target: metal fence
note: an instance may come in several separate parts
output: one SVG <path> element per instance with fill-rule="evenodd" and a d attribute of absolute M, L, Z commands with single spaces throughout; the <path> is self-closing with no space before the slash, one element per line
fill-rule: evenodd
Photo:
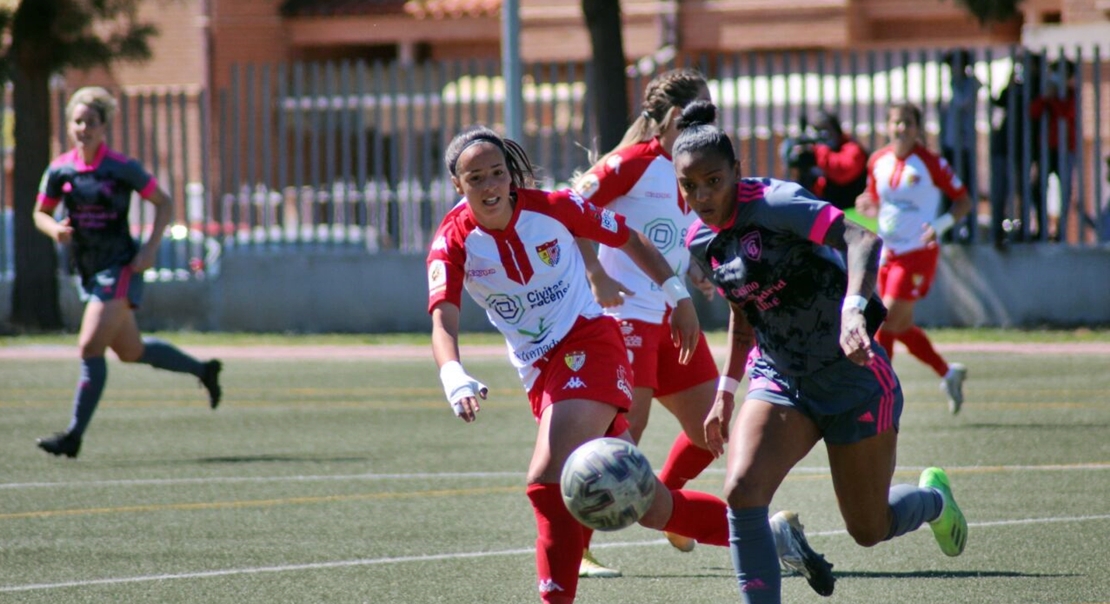
<path fill-rule="evenodd" d="M 231 247 L 295 245 L 423 253 L 438 222 L 457 199 L 441 158 L 451 137 L 469 123 L 484 123 L 499 129 L 504 116 L 504 84 L 496 61 L 447 61 L 416 64 L 350 62 L 238 66 L 232 70 L 229 85 L 209 98 L 207 91 L 170 90 L 121 91 L 121 110 L 108 142 L 117 149 L 140 160 L 182 204 L 177 208 L 178 236 L 160 263 L 160 278 L 183 278 L 217 271 L 219 253 Z M 922 107 L 929 148 L 944 147 L 979 202 L 955 238 L 971 243 L 996 240 L 1001 243 L 1058 239 L 1074 245 L 1097 245 L 1110 239 L 1106 206 L 1110 125 L 1110 68 L 1098 54 L 1084 55 L 1079 48 L 1036 52 L 1018 47 L 966 49 L 917 49 L 859 52 L 757 53 L 703 56 L 685 62 L 707 75 L 722 127 L 732 135 L 747 174 L 787 177 L 787 167 L 779 151 L 785 141 L 802 134 L 803 117 L 822 109 L 838 114 L 846 130 L 873 152 L 885 143 L 885 111 L 890 104 L 908 100 Z M 590 151 L 598 152 L 587 85 L 590 67 L 571 64 L 535 64 L 524 68 L 524 147 L 540 168 L 545 187 L 560 186 L 589 165 Z M 974 129 L 949 145 L 943 145 L 945 114 L 953 104 L 954 74 L 965 73 L 973 83 L 968 118 Z M 4 211 L 0 216 L 0 266 L 10 265 L 10 167 L 0 194 Z M 1075 117 L 1032 116 L 1031 108 L 1044 96 L 1057 96 Z M 629 70 L 629 92 L 637 108 L 645 84 L 655 74 Z M 65 147 L 63 110 L 68 90 L 57 88 L 57 150 Z M 1074 132 L 1075 148 L 1051 143 L 1054 132 Z M 0 147 L 0 164 L 10 166 L 11 145 Z M 143 225 L 146 213 L 137 202 L 132 223 Z M 1076 94 L 1070 97 L 1062 83 L 1071 80 Z M 5 103 L 3 119 L 12 119 Z"/>

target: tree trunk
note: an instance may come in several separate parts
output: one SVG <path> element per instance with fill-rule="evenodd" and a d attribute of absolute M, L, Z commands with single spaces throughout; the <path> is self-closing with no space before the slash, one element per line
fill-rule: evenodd
<path fill-rule="evenodd" d="M 53 242 L 35 228 L 32 216 L 41 175 L 50 162 L 51 106 L 49 88 L 51 48 L 41 42 L 50 40 L 49 31 L 53 17 L 54 2 L 38 0 L 30 1 L 24 0 L 16 11 L 11 52 L 13 67 L 13 106 L 15 114 L 14 135 L 16 145 L 13 162 L 15 280 L 13 285 L 11 324 L 19 330 L 60 330 L 63 326 L 58 294 L 58 259 Z"/>
<path fill-rule="evenodd" d="M 628 93 L 626 84 L 621 15 L 619 0 L 582 0 L 582 9 L 591 39 L 593 67 L 589 87 L 594 109 L 594 120 L 599 137 L 598 150 L 604 154 L 620 142 L 629 123 Z"/>

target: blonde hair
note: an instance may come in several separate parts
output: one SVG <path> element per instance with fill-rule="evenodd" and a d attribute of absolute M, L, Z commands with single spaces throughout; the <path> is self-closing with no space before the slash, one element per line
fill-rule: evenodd
<path fill-rule="evenodd" d="M 620 150 L 642 142 L 646 142 L 668 130 L 672 122 L 677 119 L 670 110 L 673 106 L 682 109 L 698 98 L 700 92 L 708 86 L 707 81 L 699 71 L 689 68 L 680 68 L 663 72 L 652 79 L 646 86 L 639 113 L 626 131 L 622 139 L 617 146 L 601 157 L 591 157 L 591 164 L 595 167 Z M 583 174 L 576 174 L 572 180 L 577 187 Z"/>
<path fill-rule="evenodd" d="M 85 105 L 98 113 L 102 123 L 106 124 L 110 122 L 117 108 L 118 104 L 114 96 L 105 89 L 97 86 L 81 87 L 71 95 L 66 107 L 66 115 L 67 121 L 72 120 L 73 114 L 78 105 Z"/>

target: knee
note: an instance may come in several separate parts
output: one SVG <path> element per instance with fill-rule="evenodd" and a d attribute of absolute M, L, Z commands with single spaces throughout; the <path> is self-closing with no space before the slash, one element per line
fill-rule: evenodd
<path fill-rule="evenodd" d="M 891 527 L 874 522 L 862 523 L 856 523 L 848 522 L 847 531 L 856 543 L 863 547 L 872 547 L 884 541 Z"/>
<path fill-rule="evenodd" d="M 135 349 L 127 349 L 115 350 L 116 353 L 119 360 L 125 363 L 136 363 L 143 357 L 144 348 L 141 346 Z"/>
<path fill-rule="evenodd" d="M 775 491 L 772 486 L 755 478 L 747 476 L 730 476 L 726 479 L 725 490 L 725 498 L 728 505 L 733 508 L 744 508 L 765 506 L 769 505 Z"/>

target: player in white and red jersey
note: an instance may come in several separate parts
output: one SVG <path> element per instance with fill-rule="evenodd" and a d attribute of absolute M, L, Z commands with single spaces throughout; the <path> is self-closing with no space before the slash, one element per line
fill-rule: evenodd
<path fill-rule="evenodd" d="M 939 237 L 969 213 L 971 200 L 967 189 L 943 158 L 924 147 L 920 142 L 921 111 L 910 102 L 891 106 L 888 113 L 888 129 L 890 144 L 874 153 L 868 163 L 868 187 L 857 200 L 857 208 L 862 214 L 878 218 L 878 229 L 884 245 L 878 287 L 889 313 L 876 338 L 893 358 L 895 340 L 902 342 L 913 355 L 931 367 L 941 378 L 941 390 L 947 395 L 950 413 L 957 414 L 963 402 L 962 385 L 967 373 L 965 365 L 947 362 L 935 349 L 925 332 L 914 323 L 914 307 L 928 292 L 934 280 L 939 256 Z M 950 212 L 938 216 L 943 194 L 954 200 Z"/>
<path fill-rule="evenodd" d="M 678 349 L 668 340 L 670 307 L 662 290 L 622 250 L 606 245 L 599 246 L 596 265 L 590 262 L 594 255 L 592 243 L 580 243 L 595 294 L 607 314 L 619 320 L 633 370 L 635 387 L 632 406 L 627 415 L 633 439 L 638 442 L 648 423 L 653 397 L 677 418 L 682 427 L 658 476 L 668 488 L 679 489 L 698 476 L 715 457 L 707 448 L 702 424 L 713 403 L 720 376 L 705 337 L 700 334 L 693 360 L 684 366 L 678 363 Z M 629 227 L 643 232 L 661 252 L 676 275 L 686 275 L 692 264 L 683 240 L 694 217 L 679 194 L 670 151 L 679 132 L 675 123 L 683 108 L 694 101 L 711 99 L 707 84 L 702 74 L 692 69 L 674 69 L 654 77 L 645 88 L 641 115 L 634 121 L 619 144 L 576 181 L 576 188 L 586 200 L 624 216 Z M 793 564 L 799 550 L 808 548 L 801 525 L 795 519 L 792 533 L 785 522 L 774 524 L 785 567 L 801 571 L 822 595 L 831 595 L 834 580 L 824 564 L 800 568 Z M 619 571 L 600 565 L 589 550 L 589 533 L 580 576 L 621 576 Z M 689 553 L 696 543 L 678 534 L 665 534 L 675 548 Z M 697 270 L 692 276 L 695 284 L 705 283 L 707 296 L 712 297 L 713 287 Z M 780 512 L 783 517 L 797 518 Z"/>
<path fill-rule="evenodd" d="M 872 339 L 886 312 L 874 291 L 881 245 L 877 235 L 846 219 L 839 208 L 815 198 L 798 184 L 766 178 L 742 178 L 732 141 L 714 124 L 715 108 L 710 103 L 694 102 L 684 109 L 673 155 L 679 188 L 699 218 L 685 240 L 692 256 L 731 305 L 723 387 L 705 421 L 706 443 L 719 455 L 728 443 L 725 490 L 730 528 L 730 551 L 743 604 L 781 604 L 780 562 L 767 513 L 775 493 L 791 469 L 823 440 L 837 501 L 849 535 L 860 545 L 872 546 L 929 524 L 944 554 L 958 556 L 966 545 L 967 523 L 952 496 L 947 476 L 939 467 L 924 470 L 919 485 L 892 484 L 903 393 L 886 354 Z M 736 404 L 735 388 L 746 373 L 749 387 L 741 405 Z"/>
<path fill-rule="evenodd" d="M 684 364 L 689 362 L 700 334 L 697 316 L 687 291 L 661 255 L 642 234 L 627 227 L 622 217 L 587 203 L 572 191 L 548 192 L 526 188 L 532 181 L 532 168 L 521 147 L 480 126 L 457 135 L 445 152 L 454 187 L 464 198 L 441 222 L 428 256 L 429 308 L 433 322 L 432 347 L 447 397 L 456 415 L 468 422 L 474 421 L 487 388 L 466 373 L 459 360 L 458 336 L 461 293 L 464 287 L 506 339 L 512 364 L 518 371 L 539 427 L 526 490 L 537 519 L 536 565 L 542 602 L 565 603 L 575 600 L 584 533 L 562 501 L 559 479 L 566 458 L 582 443 L 605 435 L 630 439 L 624 414 L 632 400 L 631 369 L 617 322 L 604 314 L 592 296 L 575 238 L 586 237 L 621 249 L 661 286 L 673 308 L 671 337 Z M 654 502 L 639 523 L 717 545 L 728 545 L 724 502 L 708 494 L 668 489 L 659 483 Z"/>

